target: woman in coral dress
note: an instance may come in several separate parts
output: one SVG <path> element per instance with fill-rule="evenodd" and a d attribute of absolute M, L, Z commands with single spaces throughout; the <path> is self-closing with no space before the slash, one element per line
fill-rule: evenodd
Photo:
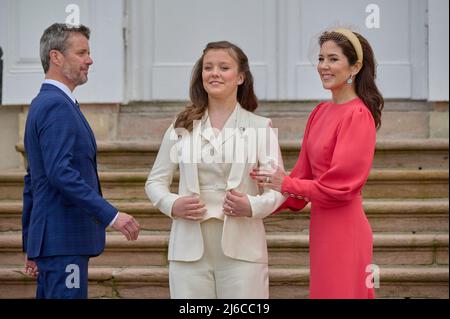
<path fill-rule="evenodd" d="M 251 174 L 261 185 L 280 191 L 287 199 L 277 211 L 287 208 L 296 211 L 301 210 L 311 201 L 310 246 L 310 298 L 374 298 L 374 294 L 371 269 L 372 261 L 372 230 L 363 210 L 361 192 L 371 169 L 376 143 L 376 130 L 380 126 L 381 112 L 384 102 L 375 84 L 375 62 L 373 52 L 367 40 L 358 34 L 346 29 L 339 29 L 322 33 L 319 39 L 320 49 L 318 69 L 324 88 L 332 91 L 332 101 L 321 103 L 314 109 L 308 120 L 298 161 L 288 177 L 282 169 L 275 166 L 273 173 L 266 170 L 254 170 Z"/>

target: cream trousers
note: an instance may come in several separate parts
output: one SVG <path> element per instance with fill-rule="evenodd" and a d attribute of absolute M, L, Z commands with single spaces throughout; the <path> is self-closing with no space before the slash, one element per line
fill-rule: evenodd
<path fill-rule="evenodd" d="M 215 218 L 211 218 L 201 223 L 201 227 L 204 244 L 204 253 L 201 259 L 193 262 L 177 261 L 170 261 L 169 266 L 169 275 L 170 295 L 172 299 L 267 299 L 269 295 L 268 265 L 265 263 L 257 263 L 239 260 L 228 257 L 223 254 L 221 243 L 223 225 L 223 221 L 219 220 Z"/>

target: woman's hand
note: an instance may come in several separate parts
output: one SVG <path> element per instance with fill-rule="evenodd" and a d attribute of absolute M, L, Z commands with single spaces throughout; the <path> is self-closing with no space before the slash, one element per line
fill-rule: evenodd
<path fill-rule="evenodd" d="M 281 193 L 281 188 L 284 178 L 286 174 L 283 168 L 279 166 L 272 163 L 272 169 L 271 171 L 264 169 L 260 169 L 256 168 L 250 172 L 250 177 L 258 182 L 258 185 L 262 187 L 267 187 L 271 189 L 275 190 Z"/>
<path fill-rule="evenodd" d="M 201 202 L 199 197 L 196 195 L 191 196 L 184 196 L 177 199 L 174 203 L 172 209 L 172 216 L 176 218 L 182 218 L 195 221 L 200 220 L 203 218 L 206 212 L 205 204 Z"/>
<path fill-rule="evenodd" d="M 252 213 L 251 206 L 248 198 L 246 194 L 238 192 L 235 190 L 230 190 L 232 191 L 227 191 L 223 207 L 223 211 L 225 215 L 235 217 L 251 217 Z"/>

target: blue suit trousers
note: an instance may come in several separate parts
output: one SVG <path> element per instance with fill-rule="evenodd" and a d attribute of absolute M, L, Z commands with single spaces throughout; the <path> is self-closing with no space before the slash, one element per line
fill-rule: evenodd
<path fill-rule="evenodd" d="M 39 273 L 37 280 L 37 284 L 36 299 L 86 299 L 88 296 L 88 270 L 89 256 L 52 256 L 50 257 L 38 257 L 34 259 L 37 265 Z"/>

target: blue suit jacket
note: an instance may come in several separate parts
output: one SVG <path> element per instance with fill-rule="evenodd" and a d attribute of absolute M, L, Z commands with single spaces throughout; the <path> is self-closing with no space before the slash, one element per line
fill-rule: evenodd
<path fill-rule="evenodd" d="M 66 255 L 82 255 L 97 256 L 105 249 L 105 230 L 117 213 L 117 209 L 102 198 L 100 185 L 96 166 L 96 143 L 92 130 L 79 108 L 65 93 L 55 86 L 48 84 L 43 84 L 37 97 L 32 101 L 26 123 L 24 143 L 28 161 L 27 174 L 24 179 L 23 208 L 22 222 L 23 230 L 23 249 L 29 258 Z"/>

